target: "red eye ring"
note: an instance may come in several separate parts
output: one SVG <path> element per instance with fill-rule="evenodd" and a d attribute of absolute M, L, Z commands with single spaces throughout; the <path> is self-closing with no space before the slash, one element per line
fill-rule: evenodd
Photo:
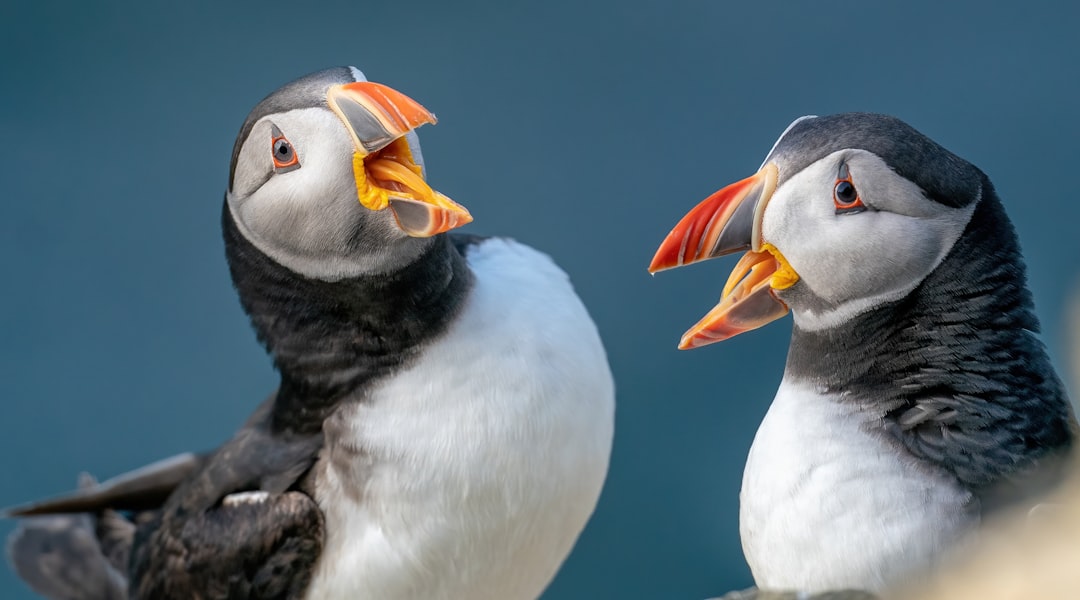
<path fill-rule="evenodd" d="M 834 186 L 833 194 L 834 204 L 838 215 L 849 212 L 858 212 L 865 209 L 865 205 L 862 201 L 860 196 L 851 179 L 850 174 L 843 178 L 838 178 Z"/>
<path fill-rule="evenodd" d="M 290 142 L 282 135 L 272 138 L 271 148 L 273 163 L 276 170 L 291 169 L 299 166 L 299 160 L 297 155 Z"/>

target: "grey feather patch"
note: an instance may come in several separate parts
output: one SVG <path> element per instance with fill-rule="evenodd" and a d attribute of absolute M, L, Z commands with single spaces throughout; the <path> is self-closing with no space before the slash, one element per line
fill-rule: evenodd
<path fill-rule="evenodd" d="M 111 510 L 106 510 L 96 517 L 96 535 L 102 553 L 113 567 L 122 573 L 126 573 L 130 559 L 136 527 L 134 523 L 125 518 L 118 512 Z"/>
<path fill-rule="evenodd" d="M 8 560 L 19 577 L 37 593 L 52 600 L 122 600 L 127 598 L 127 580 L 117 565 L 104 554 L 97 538 L 94 520 L 91 516 L 83 514 L 36 517 L 23 520 L 8 539 L 7 550 Z M 85 489 L 96 483 L 87 474 L 80 477 L 80 487 Z"/>
<path fill-rule="evenodd" d="M 23 521 L 9 539 L 7 548 L 9 560 L 17 575 L 38 594 L 53 600 L 121 600 L 127 597 L 126 579 L 110 563 L 102 553 L 96 539 L 90 517 L 86 515 L 65 515 L 31 518 Z"/>

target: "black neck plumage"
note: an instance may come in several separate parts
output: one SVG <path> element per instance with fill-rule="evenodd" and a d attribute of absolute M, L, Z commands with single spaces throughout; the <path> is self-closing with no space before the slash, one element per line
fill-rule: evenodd
<path fill-rule="evenodd" d="M 267 348 L 281 377 L 272 420 L 274 430 L 305 434 L 319 431 L 326 416 L 344 396 L 352 394 L 366 384 L 402 365 L 428 341 L 442 333 L 460 308 L 472 284 L 472 275 L 461 251 L 446 234 L 438 236 L 419 259 L 399 271 L 330 282 L 304 277 L 276 263 L 252 245 L 239 231 L 226 204 L 222 216 L 226 253 L 234 285 L 261 343 Z"/>
<path fill-rule="evenodd" d="M 835 328 L 811 333 L 795 327 L 785 376 L 806 381 L 869 414 L 885 433 L 915 458 L 948 471 L 970 488 L 980 490 L 1039 461 L 1041 457 L 1071 448 L 1073 419 L 1067 398 L 1041 342 L 1033 335 L 1039 330 L 1016 235 L 989 180 L 984 178 L 982 196 L 966 229 L 942 264 L 905 298 L 867 312 Z"/>

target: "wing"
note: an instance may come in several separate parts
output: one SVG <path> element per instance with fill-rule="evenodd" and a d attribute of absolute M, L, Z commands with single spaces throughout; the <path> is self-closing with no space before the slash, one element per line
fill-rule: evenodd
<path fill-rule="evenodd" d="M 17 574 L 31 589 L 45 597 L 57 600 L 122 600 L 127 598 L 127 586 L 126 569 L 114 560 L 126 560 L 126 555 L 109 555 L 107 547 L 129 548 L 134 527 L 114 513 L 101 519 L 101 524 L 91 515 L 81 514 L 40 516 L 23 520 L 8 539 L 7 551 L 10 563 Z M 89 475 L 82 475 L 80 479 L 80 489 L 87 489 L 97 485 Z M 100 541 L 99 531 L 109 540 L 104 544 Z"/>
<path fill-rule="evenodd" d="M 72 493 L 4 510 L 5 517 L 23 517 L 39 515 L 75 513 L 96 513 L 106 509 L 129 511 L 149 510 L 160 507 L 180 484 L 206 461 L 207 455 L 185 453 L 162 460 L 102 482 L 83 487 Z"/>
<path fill-rule="evenodd" d="M 84 514 L 72 515 L 53 515 L 29 519 L 19 524 L 8 540 L 9 559 L 15 572 L 31 589 L 45 597 L 57 600 L 121 600 L 127 598 L 127 581 L 125 576 L 107 560 L 97 540 L 92 517 Z"/>
<path fill-rule="evenodd" d="M 45 596 L 59 600 L 110 600 L 125 597 L 129 585 L 134 598 L 173 598 L 288 599 L 298 597 L 306 587 L 323 541 L 322 515 L 312 498 L 295 490 L 315 462 L 322 447 L 322 434 L 300 435 L 274 432 L 270 426 L 274 397 L 269 398 L 235 436 L 211 454 L 176 456 L 98 484 L 89 482 L 74 493 L 5 511 L 8 517 L 80 512 L 93 514 L 35 517 L 24 521 L 9 542 L 10 559 L 20 577 Z M 135 511 L 135 523 L 121 516 L 116 510 Z"/>
<path fill-rule="evenodd" d="M 140 525 L 136 535 L 131 566 L 132 597 L 160 600 L 188 600 L 195 597 L 211 600 L 291 600 L 301 598 L 311 579 L 313 568 L 321 551 L 324 531 L 322 514 L 315 502 L 303 492 L 290 491 L 282 494 L 247 494 L 200 514 L 192 515 L 177 526 L 166 519 L 164 514 L 152 522 Z"/>
<path fill-rule="evenodd" d="M 81 480 L 79 488 L 73 492 L 11 508 L 0 511 L 0 516 L 7 518 L 54 514 L 85 513 L 95 513 L 105 510 L 133 511 L 150 510 L 160 508 L 177 488 L 194 473 L 205 467 L 210 458 L 219 453 L 183 453 L 150 464 L 99 483 L 94 483 L 92 479 Z M 271 413 L 276 393 L 260 405 L 240 430 L 239 436 L 247 430 L 265 428 Z"/>
<path fill-rule="evenodd" d="M 145 513 L 139 527 L 111 510 L 100 515 L 76 514 L 38 516 L 23 520 L 9 539 L 8 554 L 15 572 L 37 593 L 54 600 L 122 600 L 130 597 L 160 600 L 202 598 L 206 600 L 294 600 L 302 598 L 321 550 L 324 531 L 322 513 L 310 497 L 300 492 L 273 494 L 262 492 L 227 497 L 221 506 L 186 519 L 178 529 L 162 523 L 163 512 Z"/>
<path fill-rule="evenodd" d="M 323 544 L 323 515 L 312 498 L 299 490 L 304 475 L 312 468 L 322 447 L 322 434 L 298 435 L 272 431 L 268 410 L 265 419 L 254 419 L 181 483 L 154 517 L 139 525 L 131 548 L 130 577 L 133 597 L 160 600 L 200 598 L 207 600 L 288 600 L 302 597 Z"/>

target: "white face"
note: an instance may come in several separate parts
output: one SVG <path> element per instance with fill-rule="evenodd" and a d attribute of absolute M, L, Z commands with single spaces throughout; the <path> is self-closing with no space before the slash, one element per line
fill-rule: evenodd
<path fill-rule="evenodd" d="M 391 211 L 371 211 L 359 204 L 352 166 L 354 147 L 348 132 L 338 117 L 326 107 L 311 107 L 268 115 L 256 122 L 238 154 L 232 189 L 228 195 L 228 204 L 241 233 L 261 251 L 287 268 L 309 277 L 333 280 L 365 274 L 389 271 L 412 260 L 424 245 L 403 233 L 394 223 Z M 300 167 L 275 168 L 273 140 L 277 131 L 288 141 Z"/>
<path fill-rule="evenodd" d="M 845 149 L 829 155 L 813 163 L 780 185 L 771 197 L 763 215 L 762 237 L 782 253 L 800 277 L 796 286 L 778 293 L 789 305 L 799 327 L 811 330 L 831 327 L 873 307 L 906 296 L 942 261 L 966 227 L 977 202 L 955 209 L 927 199 L 917 185 L 895 173 L 881 158 L 865 150 Z M 833 193 L 844 163 L 866 211 L 838 215 Z M 808 289 L 819 301 L 801 301 Z"/>

